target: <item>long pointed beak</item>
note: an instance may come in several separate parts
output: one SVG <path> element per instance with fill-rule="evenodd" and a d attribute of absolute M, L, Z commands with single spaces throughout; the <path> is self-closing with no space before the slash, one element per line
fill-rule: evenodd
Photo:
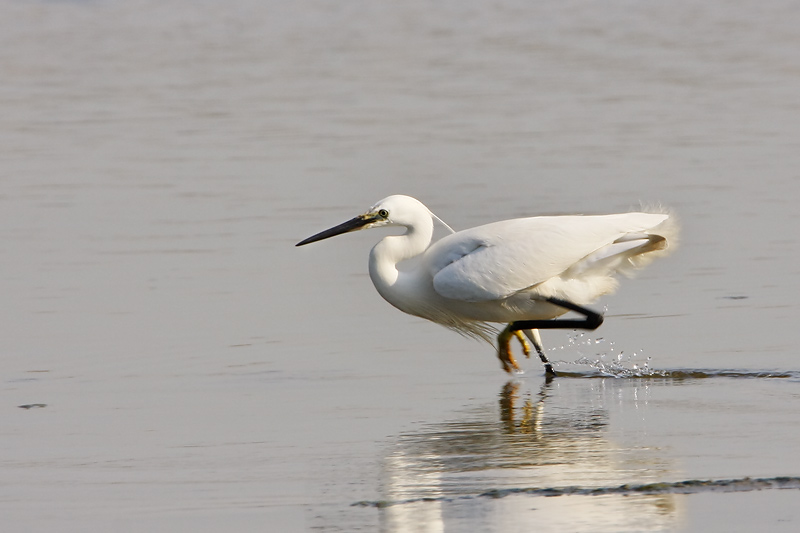
<path fill-rule="evenodd" d="M 355 231 L 363 228 L 367 225 L 374 221 L 374 218 L 367 215 L 360 215 L 356 217 L 336 226 L 311 236 L 296 244 L 296 246 L 300 246 L 305 245 L 345 233 Z"/>

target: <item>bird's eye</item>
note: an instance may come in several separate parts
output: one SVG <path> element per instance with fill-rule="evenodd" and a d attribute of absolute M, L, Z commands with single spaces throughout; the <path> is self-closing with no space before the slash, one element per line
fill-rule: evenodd
<path fill-rule="evenodd" d="M 389 215 L 388 211 L 385 209 L 380 209 L 377 214 L 382 218 L 386 219 Z"/>

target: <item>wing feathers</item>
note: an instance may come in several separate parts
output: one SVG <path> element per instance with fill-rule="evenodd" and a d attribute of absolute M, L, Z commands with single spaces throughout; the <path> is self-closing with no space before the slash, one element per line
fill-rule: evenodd
<path fill-rule="evenodd" d="M 586 271 L 632 264 L 628 259 L 639 254 L 667 247 L 662 236 L 648 234 L 647 230 L 667 220 L 667 215 L 640 213 L 630 213 L 621 215 L 589 216 L 540 217 L 509 220 L 482 226 L 447 236 L 432 245 L 427 254 L 435 291 L 446 298 L 473 302 L 501 299 L 560 275 L 577 275 Z"/>

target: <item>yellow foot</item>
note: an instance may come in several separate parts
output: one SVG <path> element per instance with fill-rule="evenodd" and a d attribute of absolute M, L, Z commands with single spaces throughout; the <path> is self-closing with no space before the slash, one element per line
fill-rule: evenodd
<path fill-rule="evenodd" d="M 518 330 L 514 332 L 514 334 L 522 345 L 523 352 L 526 358 L 530 358 L 531 351 L 528 343 L 522 331 Z"/>
<path fill-rule="evenodd" d="M 517 334 L 509 331 L 508 325 L 498 336 L 498 358 L 500 359 L 503 370 L 508 373 L 512 373 L 512 371 L 521 371 L 511 352 L 510 341 L 512 336 Z"/>

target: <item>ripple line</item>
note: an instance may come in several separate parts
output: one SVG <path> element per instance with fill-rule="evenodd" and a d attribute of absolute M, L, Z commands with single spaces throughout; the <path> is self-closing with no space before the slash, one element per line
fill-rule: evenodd
<path fill-rule="evenodd" d="M 482 498 L 498 499 L 513 495 L 524 494 L 532 496 L 549 497 L 577 495 L 581 496 L 651 494 L 695 494 L 709 492 L 744 492 L 777 489 L 800 489 L 800 477 L 790 476 L 780 476 L 769 478 L 753 478 L 747 477 L 735 479 L 711 480 L 690 480 L 674 482 L 662 482 L 643 484 L 628 484 L 612 487 L 580 487 L 576 486 L 545 488 L 524 488 L 494 489 L 475 495 L 468 495 L 456 497 L 427 497 L 393 501 L 386 500 L 354 502 L 351 506 L 380 508 L 392 506 L 425 502 L 448 502 L 459 500 Z"/>
<path fill-rule="evenodd" d="M 692 480 L 673 482 L 662 482 L 643 484 L 626 484 L 615 487 L 586 488 L 581 487 L 545 488 L 519 488 L 491 490 L 480 494 L 479 497 L 501 498 L 512 494 L 526 494 L 538 496 L 586 495 L 587 496 L 617 494 L 625 495 L 636 494 L 694 494 L 706 492 L 744 492 L 771 489 L 800 489 L 800 477 L 791 477 L 786 476 L 770 478 L 746 478 L 719 480 Z"/>
<path fill-rule="evenodd" d="M 569 378 L 623 378 L 667 380 L 691 380 L 715 378 L 748 379 L 789 379 L 800 380 L 800 371 L 751 370 L 735 369 L 626 369 L 614 370 L 599 369 L 595 372 L 574 372 L 558 369 L 558 376 Z"/>

